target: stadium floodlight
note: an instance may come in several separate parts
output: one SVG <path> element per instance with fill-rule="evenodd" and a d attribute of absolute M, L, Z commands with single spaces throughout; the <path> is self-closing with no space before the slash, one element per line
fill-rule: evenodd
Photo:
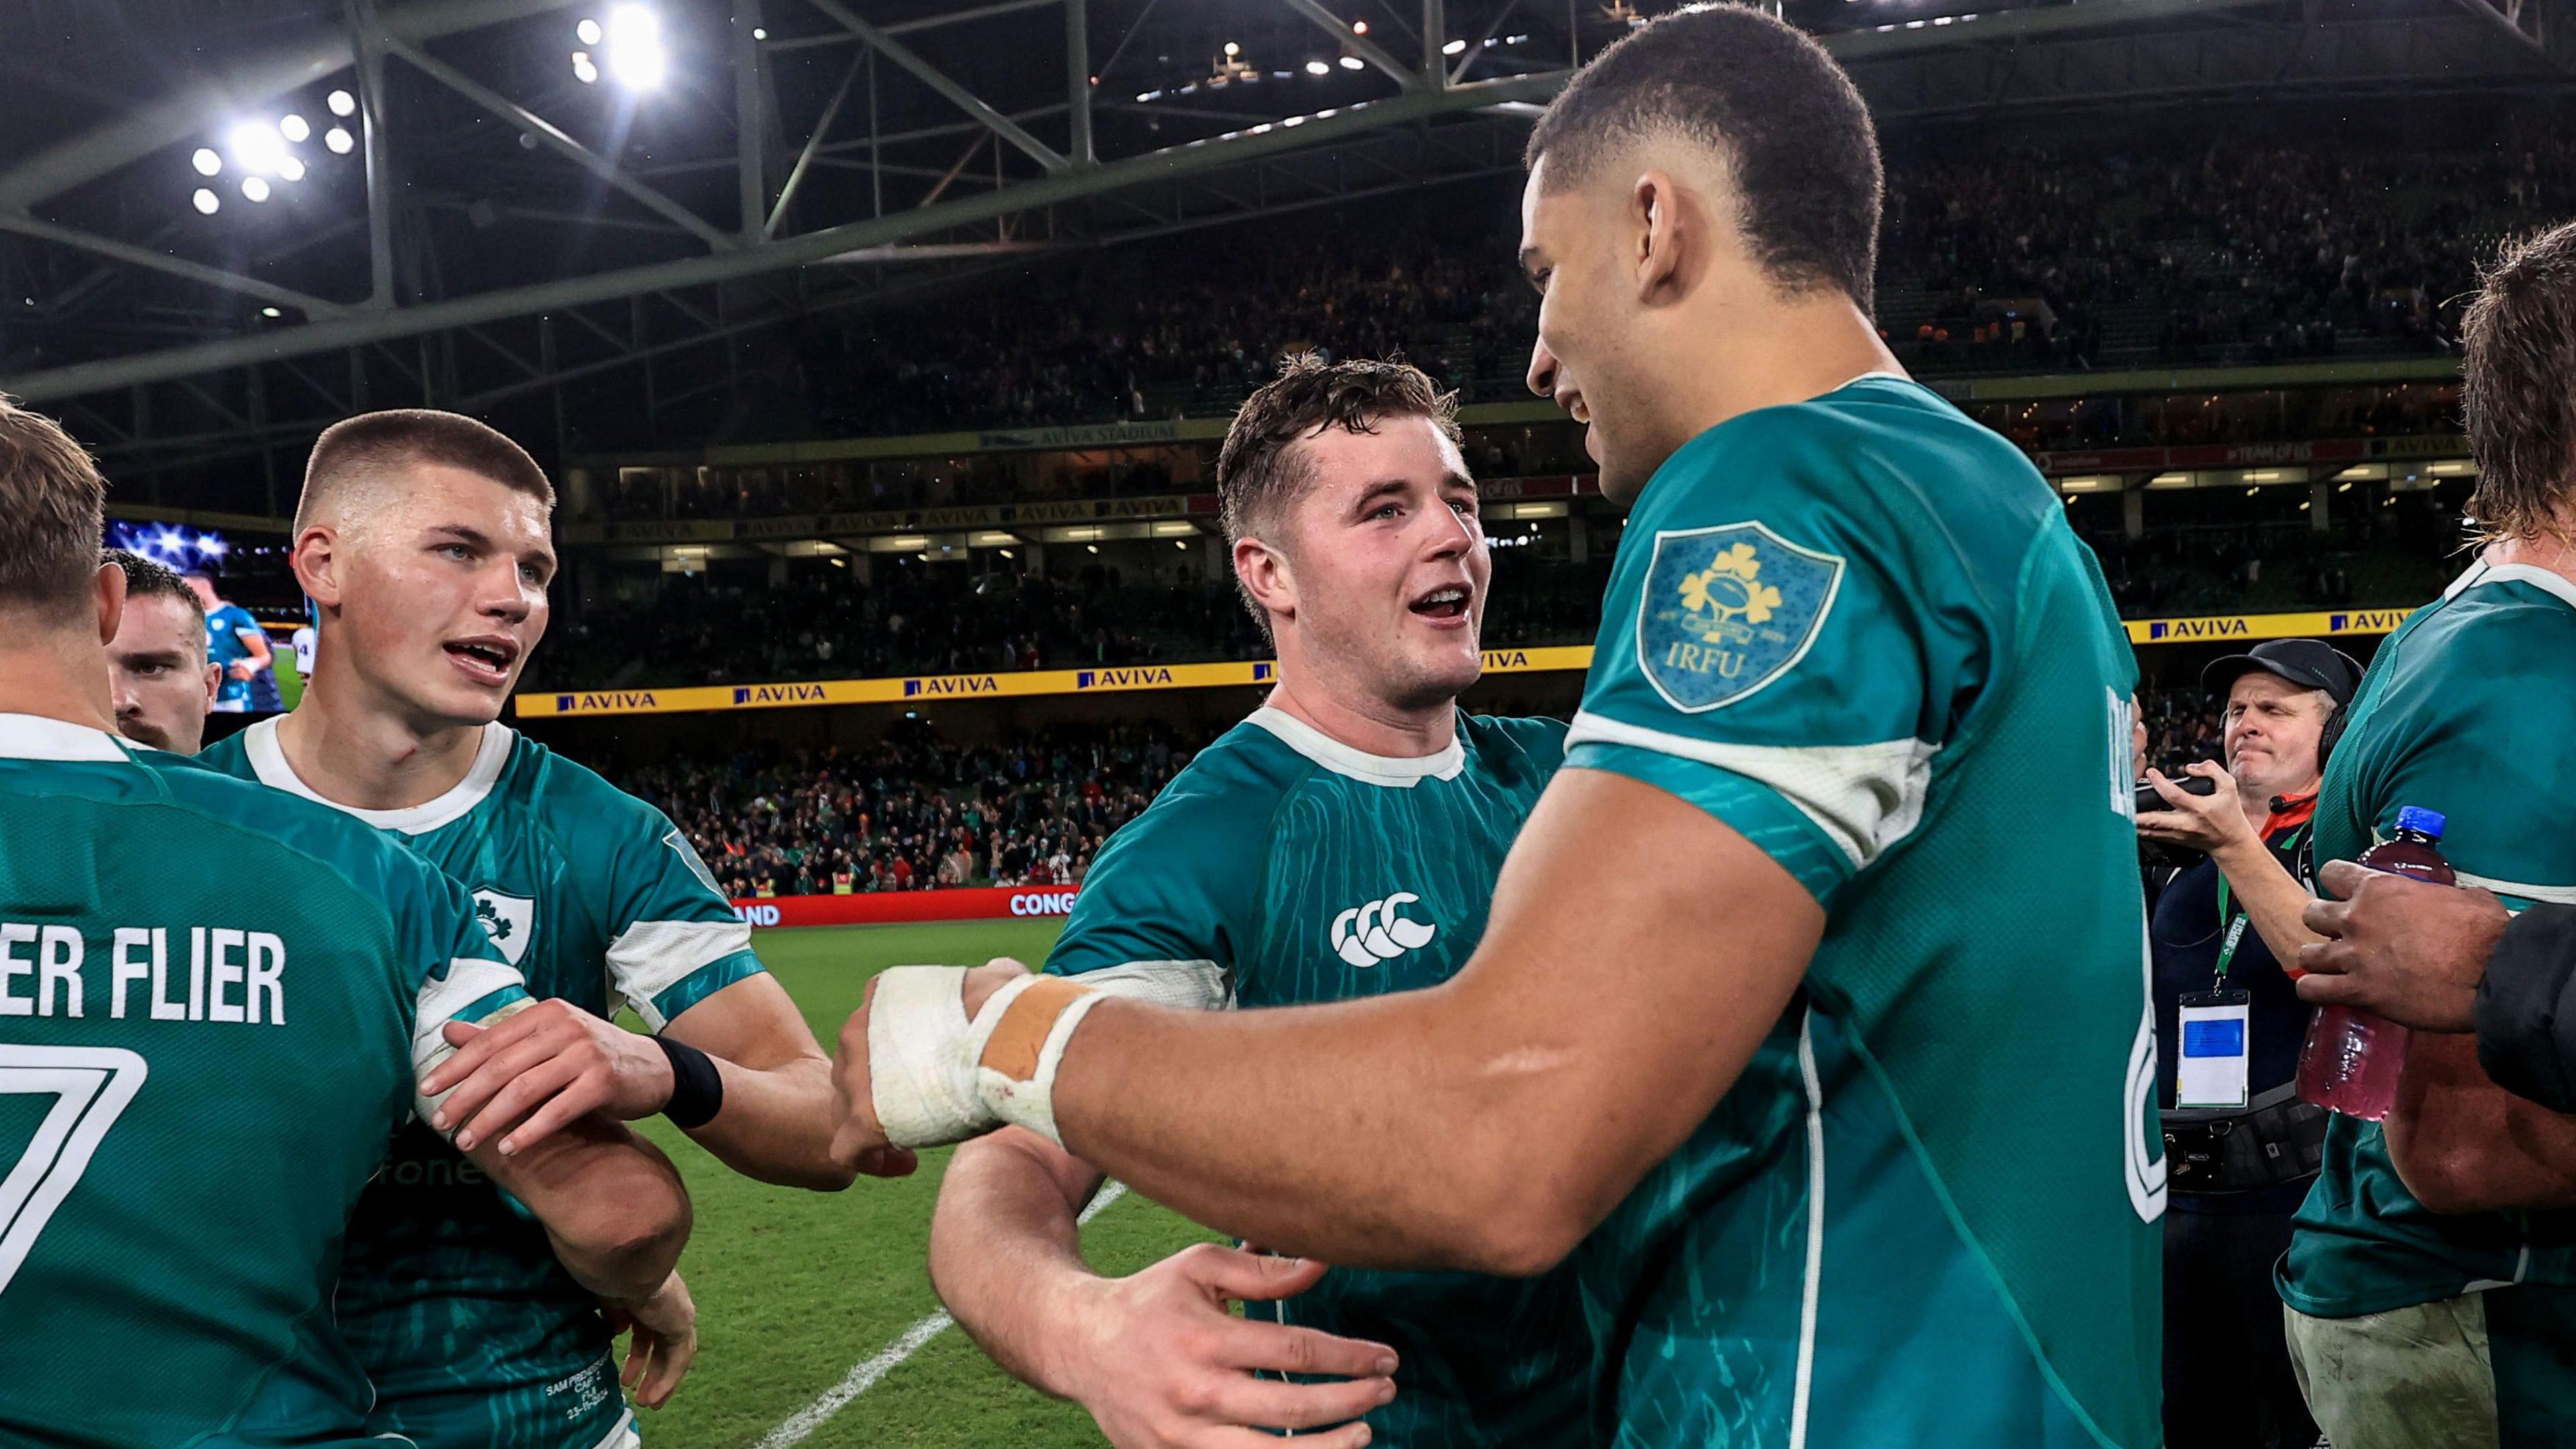
<path fill-rule="evenodd" d="M 193 167 L 199 175 L 209 177 L 217 176 L 222 168 L 222 160 L 219 154 L 211 148 L 200 147 L 194 152 L 191 159 Z"/>
<path fill-rule="evenodd" d="M 668 64 L 658 13 L 640 3 L 624 3 L 611 9 L 605 28 L 607 72 L 621 84 L 636 90 L 650 90 L 659 86 L 667 76 Z"/>
<path fill-rule="evenodd" d="M 1364 36 L 1369 33 L 1369 26 L 1364 19 L 1354 21 L 1352 25 L 1353 33 L 1357 35 Z"/>
<path fill-rule="evenodd" d="M 309 123 L 299 114 L 289 113 L 279 118 L 278 127 L 285 140 L 291 143 L 301 144 L 310 138 L 311 130 Z"/>
<path fill-rule="evenodd" d="M 1355 56 L 1346 55 L 1341 57 L 1339 63 L 1343 69 L 1356 71 L 1364 68 L 1364 63 L 1360 58 Z"/>
<path fill-rule="evenodd" d="M 283 315 L 281 309 L 273 305 L 260 308 L 260 315 L 267 319 L 279 319 Z"/>
<path fill-rule="evenodd" d="M 1238 43 L 1233 41 L 1228 41 L 1223 44 L 1222 51 L 1227 58 L 1234 58 L 1240 55 L 1241 49 Z"/>
<path fill-rule="evenodd" d="M 271 190 L 269 183 L 262 177 L 254 175 L 245 177 L 241 183 L 241 190 L 244 198 L 254 203 L 263 203 L 270 198 Z"/>
<path fill-rule="evenodd" d="M 289 182 L 296 182 L 305 178 L 306 166 L 300 159 L 290 155 L 281 163 L 280 174 L 283 179 Z"/>
<path fill-rule="evenodd" d="M 588 53 L 576 51 L 572 57 L 572 66 L 575 77 L 582 85 L 595 84 L 599 78 L 599 71 Z"/>
<path fill-rule="evenodd" d="M 357 108 L 355 96 L 349 91 L 342 89 L 334 89 L 326 99 L 327 108 L 335 116 L 346 118 L 355 114 Z"/>
<path fill-rule="evenodd" d="M 768 32 L 765 28 L 755 27 L 752 33 L 754 41 L 766 41 L 768 37 Z"/>
<path fill-rule="evenodd" d="M 1326 62 L 1317 59 L 1306 62 L 1304 69 L 1308 75 L 1320 77 L 1328 75 L 1331 68 Z"/>
<path fill-rule="evenodd" d="M 324 134 L 325 147 L 334 154 L 343 155 L 349 154 L 353 150 L 355 142 L 351 132 L 341 127 L 334 126 Z"/>
<path fill-rule="evenodd" d="M 592 18 L 583 18 L 576 24 L 576 38 L 583 46 L 597 47 L 605 37 L 600 22 Z"/>
<path fill-rule="evenodd" d="M 214 216 L 220 207 L 220 198 L 212 189 L 200 187 L 193 193 L 192 202 L 196 211 L 202 215 Z"/>
<path fill-rule="evenodd" d="M 1467 42 L 1462 39 L 1452 39 L 1442 46 L 1442 55 L 1454 57 L 1463 53 L 1467 48 Z"/>
<path fill-rule="evenodd" d="M 255 175 L 276 174 L 289 157 L 285 137 L 275 125 L 258 121 L 245 121 L 235 125 L 227 134 L 227 144 L 235 165 Z"/>
<path fill-rule="evenodd" d="M 211 532 L 201 532 L 194 544 L 197 551 L 205 557 L 218 560 L 228 554 L 230 546 L 228 542 L 219 535 Z"/>

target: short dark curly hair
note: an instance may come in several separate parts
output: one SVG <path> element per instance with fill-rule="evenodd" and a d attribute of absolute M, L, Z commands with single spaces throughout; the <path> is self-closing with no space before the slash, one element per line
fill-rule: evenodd
<path fill-rule="evenodd" d="M 1278 377 L 1252 393 L 1238 411 L 1223 442 L 1216 464 L 1221 526 L 1229 547 L 1244 536 L 1257 536 L 1277 522 L 1282 504 L 1293 499 L 1312 479 L 1312 467 L 1297 444 L 1336 427 L 1352 433 L 1374 433 L 1379 422 L 1390 418 L 1428 417 L 1453 444 L 1461 440 L 1454 391 L 1443 391 L 1423 370 L 1398 360 L 1326 360 L 1315 353 L 1289 356 Z M 1254 619 L 1268 629 L 1267 617 L 1238 579 L 1237 588 Z"/>
<path fill-rule="evenodd" d="M 1619 147 L 1660 131 L 1694 140 L 1724 158 L 1740 208 L 1736 221 L 1758 261 L 1777 287 L 1794 294 L 1828 286 L 1848 294 L 1865 314 L 1873 311 L 1875 263 L 1883 196 L 1883 171 L 1873 124 L 1861 95 L 1837 62 L 1815 40 L 1766 12 L 1733 3 L 1682 10 L 1651 21 L 1604 49 L 1571 80 L 1536 124 L 1524 157 L 1531 167 L 1546 158 L 1546 189 L 1554 193 L 1582 183 Z"/>

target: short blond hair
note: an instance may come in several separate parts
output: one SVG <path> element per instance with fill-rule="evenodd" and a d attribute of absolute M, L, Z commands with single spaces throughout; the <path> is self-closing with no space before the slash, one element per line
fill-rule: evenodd
<path fill-rule="evenodd" d="M 21 610 L 51 619 L 68 619 L 82 610 L 101 562 L 106 482 L 88 454 L 54 419 L 22 409 L 0 395 L 0 519 L 6 519 L 10 538 L 0 550 L 0 609 Z"/>
<path fill-rule="evenodd" d="M 332 425 L 319 436 L 310 455 L 292 527 L 297 537 L 339 496 L 378 481 L 394 468 L 416 464 L 445 465 L 480 476 L 537 499 L 551 512 L 556 495 L 543 470 L 521 446 L 491 426 L 464 415 L 432 409 L 395 409 L 361 414 Z"/>

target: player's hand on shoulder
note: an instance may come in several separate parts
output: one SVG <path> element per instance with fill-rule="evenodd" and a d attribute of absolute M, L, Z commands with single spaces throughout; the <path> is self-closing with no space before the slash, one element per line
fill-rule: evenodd
<path fill-rule="evenodd" d="M 674 1271 L 655 1294 L 639 1302 L 603 1305 L 612 1334 L 631 1333 L 620 1381 L 640 1407 L 658 1409 L 666 1403 L 685 1377 L 698 1351 L 695 1305 L 681 1276 Z"/>
<path fill-rule="evenodd" d="M 1369 1443 L 1369 1430 L 1356 1417 L 1393 1399 L 1396 1356 L 1391 1347 L 1231 1314 L 1228 1302 L 1281 1300 L 1311 1288 L 1327 1269 L 1323 1264 L 1201 1243 L 1126 1278 L 1086 1280 L 1058 1382 L 1065 1383 L 1117 1449 L 1200 1449 L 1204 1446 L 1252 1446 L 1268 1442 L 1272 1430 L 1295 1429 L 1301 1442 L 1341 1449 Z M 1323 1376 L 1320 1383 L 1287 1383 L 1282 1374 Z M 1311 1436 L 1303 1431 L 1340 1426 Z"/>
<path fill-rule="evenodd" d="M 569 1123 L 597 1111 L 619 1120 L 636 1120 L 663 1109 L 674 1086 L 668 1058 L 650 1039 L 604 1020 L 563 999 L 547 999 L 487 1029 L 451 1022 L 444 1029 L 455 1053 L 422 1081 L 425 1094 L 449 1093 L 430 1124 L 439 1131 L 453 1131 L 460 1151 L 498 1137 L 505 1155 L 522 1151 Z"/>

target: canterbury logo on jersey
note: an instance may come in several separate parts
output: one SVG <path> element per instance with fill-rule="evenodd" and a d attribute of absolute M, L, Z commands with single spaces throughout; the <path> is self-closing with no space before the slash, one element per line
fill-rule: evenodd
<path fill-rule="evenodd" d="M 1409 892 L 1397 892 L 1383 899 L 1343 911 L 1333 919 L 1329 934 L 1331 948 L 1344 960 L 1355 967 L 1368 967 L 1428 944 L 1436 936 L 1437 925 L 1408 920 L 1399 913 L 1406 904 L 1419 902 L 1419 896 Z"/>

